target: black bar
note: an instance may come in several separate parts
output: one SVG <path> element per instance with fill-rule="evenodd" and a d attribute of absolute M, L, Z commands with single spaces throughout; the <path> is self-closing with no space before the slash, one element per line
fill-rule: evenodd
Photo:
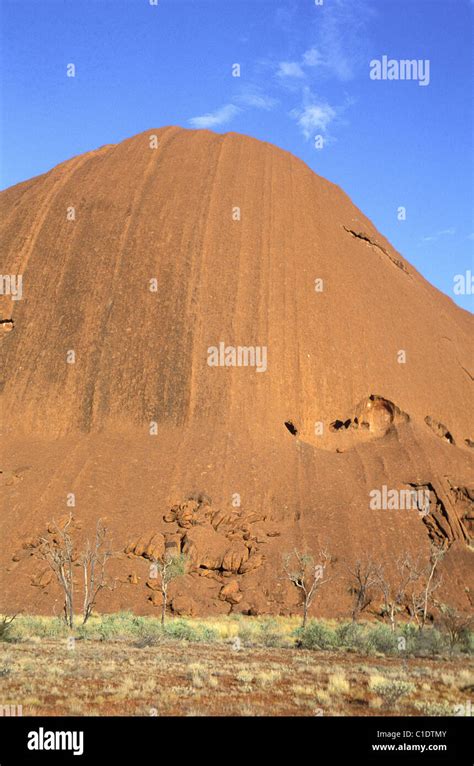
<path fill-rule="evenodd" d="M 259 752 L 267 761 L 273 749 L 280 758 L 292 761 L 303 757 L 310 764 L 326 763 L 329 755 L 337 763 L 386 764 L 452 764 L 472 766 L 473 761 L 469 738 L 472 731 L 472 719 L 460 717 L 427 717 L 405 718 L 371 717 L 258 718 L 114 717 L 20 717 L 0 718 L 0 766 L 15 766 L 19 764 L 96 763 L 100 760 L 135 763 L 139 760 L 146 762 L 158 762 L 164 757 L 175 757 L 181 764 L 184 758 L 209 759 L 216 763 L 229 755 L 254 762 Z M 81 747 L 79 732 L 83 733 L 83 754 L 74 755 L 72 750 L 28 750 L 28 742 L 44 746 L 50 743 L 69 745 L 79 751 Z M 56 732 L 71 733 L 56 740 Z M 72 740 L 72 732 L 77 732 L 77 740 Z"/>

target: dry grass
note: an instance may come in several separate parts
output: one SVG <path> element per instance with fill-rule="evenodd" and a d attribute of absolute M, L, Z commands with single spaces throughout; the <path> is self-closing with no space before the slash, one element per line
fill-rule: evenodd
<path fill-rule="evenodd" d="M 344 673 L 336 672 L 329 676 L 328 687 L 328 691 L 333 694 L 348 694 L 350 690 L 350 685 Z"/>
<path fill-rule="evenodd" d="M 8 671 L 0 675 L 0 704 L 23 705 L 23 715 L 177 715 L 181 716 L 222 715 L 245 716 L 286 715 L 299 716 L 332 715 L 420 715 L 420 711 L 435 715 L 442 711 L 453 711 L 455 705 L 466 705 L 472 695 L 473 671 L 466 658 L 435 662 L 427 659 L 373 658 L 327 652 L 321 653 L 298 649 L 250 647 L 236 651 L 227 643 L 189 643 L 178 641 L 140 648 L 123 641 L 76 641 L 74 650 L 66 650 L 63 640 L 43 638 L 40 642 L 23 642 L 0 645 L 0 668 Z M 388 708 L 377 692 L 382 683 L 409 680 L 414 690 L 400 699 L 395 709 Z"/>

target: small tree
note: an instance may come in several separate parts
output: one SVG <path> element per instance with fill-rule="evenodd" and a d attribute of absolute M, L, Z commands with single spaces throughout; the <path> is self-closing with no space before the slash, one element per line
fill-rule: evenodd
<path fill-rule="evenodd" d="M 395 572 L 393 576 L 387 575 L 382 565 L 377 572 L 377 584 L 382 593 L 384 601 L 384 613 L 389 619 L 392 631 L 395 631 L 396 625 L 396 615 L 400 610 L 406 600 L 409 586 L 418 579 L 420 575 L 416 564 L 407 553 L 406 553 L 395 562 Z"/>
<path fill-rule="evenodd" d="M 420 631 L 424 628 L 427 620 L 429 607 L 433 600 L 434 593 L 440 586 L 442 582 L 442 578 L 438 574 L 438 566 L 445 553 L 445 549 L 433 544 L 432 543 L 428 562 L 418 570 L 418 577 L 421 581 L 419 588 L 413 587 L 411 595 L 411 611 Z"/>
<path fill-rule="evenodd" d="M 325 577 L 325 573 L 326 567 L 331 563 L 331 558 L 327 551 L 323 550 L 319 552 L 319 563 L 316 564 L 312 556 L 307 553 L 302 553 L 295 549 L 292 553 L 284 555 L 283 566 L 285 575 L 295 587 L 301 591 L 303 611 L 302 629 L 306 627 L 308 611 L 317 592 L 322 585 L 327 582 L 329 578 Z"/>
<path fill-rule="evenodd" d="M 70 530 L 73 523 L 73 517 L 71 513 L 62 528 L 55 521 L 53 524 L 55 532 L 53 538 L 40 538 L 40 544 L 38 548 L 38 555 L 49 564 L 63 592 L 64 598 L 64 618 L 68 627 L 72 630 L 74 626 L 74 579 L 73 574 L 74 548 Z"/>
<path fill-rule="evenodd" d="M 164 625 L 166 613 L 168 594 L 168 587 L 171 581 L 185 573 L 186 557 L 184 554 L 174 554 L 167 551 L 160 557 L 152 559 L 150 578 L 158 578 L 162 597 L 162 601 L 161 624 Z"/>
<path fill-rule="evenodd" d="M 357 560 L 352 567 L 346 567 L 351 579 L 349 591 L 353 598 L 352 615 L 352 619 L 355 623 L 359 618 L 362 612 L 366 610 L 372 602 L 373 598 L 373 589 L 377 584 L 379 577 L 379 568 L 370 558 L 363 561 Z"/>
<path fill-rule="evenodd" d="M 465 613 L 461 612 L 450 606 L 443 604 L 439 604 L 440 614 L 439 622 L 442 628 L 448 635 L 451 650 L 465 639 L 472 628 L 474 624 L 474 618 L 472 614 Z"/>
<path fill-rule="evenodd" d="M 94 543 L 86 541 L 85 549 L 82 554 L 78 553 L 74 544 L 72 533 L 74 526 L 74 517 L 70 514 L 64 524 L 52 523 L 53 531 L 50 537 L 41 537 L 37 554 L 49 564 L 64 594 L 64 618 L 68 627 L 73 631 L 75 618 L 74 605 L 76 584 L 74 580 L 73 566 L 82 566 L 83 572 L 83 601 L 82 624 L 86 623 L 92 612 L 99 592 L 104 588 L 114 587 L 106 581 L 106 565 L 112 554 L 110 550 L 105 549 L 107 529 L 100 518 L 97 523 Z"/>
<path fill-rule="evenodd" d="M 108 582 L 106 574 L 106 568 L 108 560 L 113 556 L 112 552 L 108 546 L 107 535 L 107 529 L 102 520 L 103 519 L 99 519 L 96 526 L 95 540 L 93 546 L 88 539 L 85 550 L 81 557 L 81 561 L 83 570 L 84 586 L 83 615 L 83 625 L 87 622 L 93 610 L 99 593 L 104 589 L 113 589 L 116 585 Z"/>

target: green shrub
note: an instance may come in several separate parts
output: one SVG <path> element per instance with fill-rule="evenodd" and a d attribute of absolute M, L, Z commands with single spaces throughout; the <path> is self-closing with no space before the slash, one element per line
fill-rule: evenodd
<path fill-rule="evenodd" d="M 0 642 L 7 642 L 12 641 L 12 627 L 15 617 L 3 616 L 0 620 Z"/>
<path fill-rule="evenodd" d="M 168 637 L 177 640 L 181 640 L 193 642 L 207 641 L 211 642 L 217 640 L 218 636 L 217 632 L 211 628 L 198 623 L 194 625 L 189 621 L 179 619 L 175 619 L 164 625 L 164 634 Z"/>
<path fill-rule="evenodd" d="M 343 623 L 335 629 L 337 646 L 348 651 L 359 652 L 367 652 L 367 628 L 358 623 L 351 622 L 349 623 Z"/>
<path fill-rule="evenodd" d="M 51 618 L 46 618 L 34 616 L 25 616 L 19 615 L 11 625 L 8 631 L 6 640 L 11 641 L 23 641 L 32 637 L 45 638 L 65 638 L 68 634 L 68 629 L 63 619 L 59 617 Z"/>
<path fill-rule="evenodd" d="M 384 654 L 393 654 L 399 651 L 398 646 L 398 638 L 397 634 L 393 632 L 389 626 L 381 624 L 379 624 L 372 628 L 368 637 L 368 646 L 377 652 Z"/>
<path fill-rule="evenodd" d="M 409 650 L 414 654 L 420 656 L 430 656 L 442 654 L 448 649 L 448 643 L 445 636 L 444 636 L 437 630 L 432 628 L 421 631 L 417 631 L 409 643 Z"/>
<path fill-rule="evenodd" d="M 473 631 L 469 631 L 465 637 L 465 639 L 464 643 L 462 647 L 462 651 L 466 651 L 465 652 L 470 654 L 474 653 L 474 633 Z"/>
<path fill-rule="evenodd" d="M 243 621 L 239 623 L 238 632 L 238 637 L 245 646 L 251 646 L 254 642 L 255 633 L 250 623 L 246 623 Z"/>
<path fill-rule="evenodd" d="M 262 621 L 260 625 L 259 635 L 258 637 L 260 642 L 266 647 L 278 647 L 281 643 L 282 637 L 278 629 L 278 622 L 274 619 L 270 618 Z"/>
<path fill-rule="evenodd" d="M 93 633 L 93 637 L 97 638 L 101 641 L 108 641 L 121 636 L 135 636 L 138 634 L 137 627 L 137 623 L 134 623 L 134 619 L 133 615 L 127 612 L 123 612 L 116 614 L 103 614 L 96 625 L 87 623 L 83 627 L 85 636 L 91 638 Z"/>
<path fill-rule="evenodd" d="M 321 621 L 311 620 L 304 629 L 300 628 L 295 632 L 297 643 L 301 648 L 310 649 L 329 650 L 337 647 L 337 636 L 335 631 Z"/>
<path fill-rule="evenodd" d="M 101 641 L 127 640 L 151 645 L 163 640 L 181 640 L 195 642 L 227 642 L 238 637 L 244 646 L 287 647 L 295 646 L 315 650 L 338 650 L 368 654 L 396 655 L 405 653 L 414 656 L 438 656 L 450 651 L 470 653 L 474 652 L 474 636 L 472 631 L 465 631 L 462 642 L 450 649 L 448 634 L 430 626 L 421 631 L 412 623 L 399 625 L 396 632 L 392 632 L 389 626 L 383 623 L 353 622 L 332 623 L 319 619 L 310 621 L 305 629 L 294 629 L 296 620 L 292 622 L 290 618 L 244 616 L 239 614 L 212 620 L 181 618 L 170 619 L 163 629 L 159 617 L 135 615 L 127 610 L 116 614 L 92 615 L 85 625 L 81 625 L 78 614 L 74 634 L 78 639 Z M 0 641 L 24 641 L 33 637 L 49 639 L 66 639 L 70 633 L 62 617 L 23 616 L 19 615 L 13 622 L 4 626 L 0 616 Z M 400 637 L 406 641 L 405 648 L 399 644 Z"/>
<path fill-rule="evenodd" d="M 205 625 L 202 630 L 202 640 L 205 642 L 213 642 L 218 640 L 219 638 L 218 632 L 212 628 Z"/>
<path fill-rule="evenodd" d="M 419 628 L 412 622 L 408 623 L 402 624 L 397 625 L 397 632 L 405 638 L 407 642 L 407 646 L 412 641 L 416 640 L 416 638 L 420 632 Z"/>

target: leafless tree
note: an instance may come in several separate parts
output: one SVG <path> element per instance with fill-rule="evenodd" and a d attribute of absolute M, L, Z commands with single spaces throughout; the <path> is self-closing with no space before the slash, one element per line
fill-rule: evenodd
<path fill-rule="evenodd" d="M 150 577 L 158 579 L 162 596 L 162 601 L 161 624 L 164 625 L 165 621 L 168 596 L 168 587 L 171 581 L 185 573 L 186 557 L 184 554 L 174 554 L 167 551 L 160 557 L 152 559 Z"/>
<path fill-rule="evenodd" d="M 60 526 L 53 521 L 54 532 L 52 537 L 48 538 L 44 537 L 40 538 L 40 544 L 38 548 L 38 555 L 49 564 L 63 592 L 64 598 L 64 618 L 68 627 L 72 630 L 74 626 L 74 587 L 73 564 L 75 559 L 73 542 L 70 530 L 73 524 L 73 517 L 71 513 L 64 525 Z"/>
<path fill-rule="evenodd" d="M 373 588 L 377 585 L 379 578 L 379 567 L 370 557 L 364 560 L 357 560 L 353 566 L 345 566 L 351 578 L 349 590 L 353 598 L 352 615 L 352 621 L 357 621 L 362 613 L 369 607 L 373 600 Z"/>
<path fill-rule="evenodd" d="M 384 601 L 384 613 L 389 619 L 392 631 L 395 631 L 396 625 L 396 616 L 406 601 L 408 591 L 412 583 L 416 582 L 420 575 L 418 565 L 412 559 L 409 554 L 406 553 L 396 560 L 393 574 L 387 574 L 383 566 L 380 566 L 377 572 L 377 584 L 382 593 Z"/>
<path fill-rule="evenodd" d="M 295 549 L 292 553 L 284 555 L 283 566 L 285 575 L 295 587 L 301 591 L 302 597 L 303 615 L 302 628 L 306 628 L 308 612 L 312 602 L 319 588 L 331 578 L 325 576 L 326 569 L 332 560 L 330 554 L 325 550 L 321 550 L 318 559 L 318 563 L 316 563 L 312 555 L 307 553 L 302 553 Z"/>
<path fill-rule="evenodd" d="M 433 600 L 434 594 L 442 583 L 442 579 L 438 574 L 438 566 L 442 559 L 445 553 L 445 549 L 439 546 L 432 544 L 428 561 L 418 569 L 418 578 L 421 585 L 417 588 L 414 583 L 411 594 L 411 611 L 420 631 L 424 628 L 427 620 L 429 607 Z"/>
<path fill-rule="evenodd" d="M 64 598 L 64 618 L 68 627 L 73 631 L 75 618 L 74 607 L 76 584 L 74 578 L 74 566 L 82 566 L 83 574 L 83 601 L 82 624 L 86 623 L 92 612 L 99 592 L 106 587 L 113 588 L 112 584 L 108 583 L 106 577 L 106 565 L 112 554 L 106 545 L 107 530 L 101 519 L 97 522 L 94 544 L 87 539 L 84 552 L 80 554 L 76 549 L 73 538 L 74 518 L 70 513 L 64 524 L 53 522 L 51 536 L 40 538 L 37 554 L 49 564 L 63 592 Z"/>
<path fill-rule="evenodd" d="M 83 612 L 83 625 L 87 622 L 94 608 L 98 594 L 104 589 L 113 589 L 116 584 L 108 581 L 106 570 L 107 564 L 113 554 L 108 545 L 107 534 L 107 529 L 102 520 L 103 519 L 99 519 L 96 526 L 94 545 L 87 540 L 86 547 L 84 552 L 81 557 L 81 561 L 83 570 L 84 589 Z"/>

